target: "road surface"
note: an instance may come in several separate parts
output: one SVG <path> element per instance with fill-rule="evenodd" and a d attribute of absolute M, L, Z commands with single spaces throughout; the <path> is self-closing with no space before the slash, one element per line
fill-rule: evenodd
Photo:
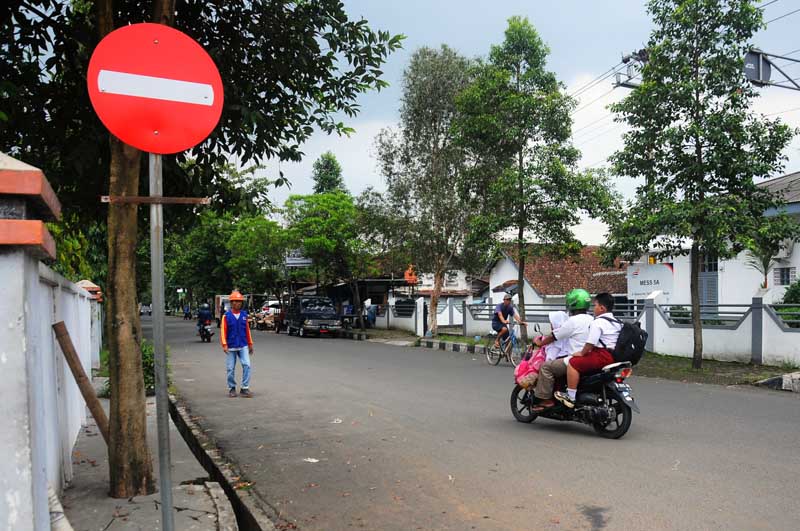
<path fill-rule="evenodd" d="M 625 438 L 615 441 L 598 438 L 589 426 L 539 419 L 532 424 L 516 423 L 508 407 L 513 378 L 510 365 L 488 366 L 482 356 L 346 340 L 291 337 L 255 331 L 256 353 L 253 360 L 252 399 L 227 398 L 223 355 L 218 343 L 201 344 L 191 323 L 168 317 L 167 332 L 175 385 L 227 456 L 239 463 L 259 494 L 287 521 L 307 530 L 379 529 L 383 530 L 654 529 L 798 529 L 797 496 L 800 476 L 800 401 L 795 394 L 749 388 L 732 388 L 633 377 L 630 381 L 641 410 Z"/>

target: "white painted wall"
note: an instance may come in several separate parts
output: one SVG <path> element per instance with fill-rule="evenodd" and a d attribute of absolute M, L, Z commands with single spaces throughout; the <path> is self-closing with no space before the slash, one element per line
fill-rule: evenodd
<path fill-rule="evenodd" d="M 447 273 L 443 287 L 444 290 L 471 290 L 471 283 L 468 281 L 466 272 L 462 270 L 452 270 Z M 415 287 L 419 290 L 433 289 L 434 283 L 432 273 L 423 273 L 418 276 L 418 285 Z"/>
<path fill-rule="evenodd" d="M 489 285 L 489 289 L 491 290 L 509 280 L 516 280 L 518 277 L 518 268 L 512 260 L 504 256 L 495 265 L 490 272 Z M 526 304 L 542 304 L 544 301 L 534 290 L 527 280 L 524 281 L 524 294 Z M 501 302 L 504 294 L 490 291 L 491 302 L 496 303 Z"/>
<path fill-rule="evenodd" d="M 91 375 L 91 360 L 98 343 L 92 341 L 92 303 L 90 294 L 49 269 L 23 251 L 3 251 L 0 256 L 0 311 L 0 324 L 4 331 L 0 336 L 0 416 L 6 423 L 0 434 L 0 451 L 5 457 L 0 463 L 0 529 L 50 530 L 47 490 L 48 482 L 58 491 L 72 478 L 71 451 L 80 429 L 86 418 L 85 404 L 54 337 L 51 324 L 62 319 L 67 326 L 85 372 Z"/>
<path fill-rule="evenodd" d="M 733 259 L 720 261 L 718 276 L 719 304 L 750 304 L 753 297 L 762 296 L 765 304 L 772 304 L 779 303 L 782 299 L 787 286 L 775 286 L 773 280 L 773 269 L 768 273 L 768 290 L 762 294 L 760 288 L 763 278 L 761 274 L 747 264 L 747 253 L 743 252 Z M 673 262 L 674 268 L 674 276 L 673 295 L 668 298 L 664 298 L 663 303 L 689 305 L 691 300 L 690 293 L 690 260 L 688 255 L 671 258 L 663 262 Z M 788 260 L 779 262 L 775 267 L 796 267 L 800 276 L 800 243 L 795 243 L 791 256 Z M 643 257 L 642 261 L 647 263 L 647 257 Z"/>

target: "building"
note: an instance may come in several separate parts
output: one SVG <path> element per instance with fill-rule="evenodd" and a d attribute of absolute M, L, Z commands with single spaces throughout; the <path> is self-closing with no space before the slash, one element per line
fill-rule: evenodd
<path fill-rule="evenodd" d="M 731 259 L 723 260 L 707 257 L 703 260 L 700 276 L 700 303 L 709 305 L 726 304 L 751 305 L 753 297 L 762 297 L 766 304 L 780 303 L 787 287 L 797 279 L 797 271 L 800 264 L 800 242 L 787 240 L 785 247 L 774 259 L 774 266 L 768 271 L 766 288 L 762 288 L 763 275 L 748 263 L 748 251 L 743 252 Z M 641 283 L 659 278 L 660 284 L 657 289 L 665 293 L 657 301 L 663 304 L 677 304 L 689 306 L 690 302 L 690 259 L 688 255 L 658 261 L 645 254 L 640 263 L 629 265 L 629 291 L 632 298 L 638 299 L 646 289 L 637 292 L 632 282 Z M 782 196 L 786 202 L 785 211 L 800 222 L 800 171 L 762 182 L 758 185 Z M 659 273 L 656 267 L 649 267 L 650 264 L 668 264 L 673 275 L 666 275 L 664 269 Z M 776 213 L 767 211 L 766 216 Z M 632 276 L 637 272 L 637 280 Z"/>
<path fill-rule="evenodd" d="M 539 304 L 558 305 L 565 304 L 565 294 L 575 288 L 583 288 L 593 294 L 609 292 L 621 301 L 627 300 L 626 270 L 618 263 L 613 267 L 608 267 L 601 264 L 598 246 L 585 246 L 576 257 L 555 258 L 547 255 L 530 257 L 526 260 L 524 275 L 524 296 L 526 304 Z M 515 250 L 509 247 L 493 265 L 489 275 L 489 302 L 499 302 L 505 292 L 518 293 L 518 274 L 519 270 Z"/>

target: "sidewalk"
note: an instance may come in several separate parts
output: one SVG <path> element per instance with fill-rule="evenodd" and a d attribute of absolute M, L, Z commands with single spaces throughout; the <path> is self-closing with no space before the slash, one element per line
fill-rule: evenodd
<path fill-rule="evenodd" d="M 74 478 L 61 497 L 67 518 L 75 531 L 161 530 L 160 497 L 159 493 L 127 499 L 115 499 L 108 496 L 108 472 L 107 449 L 93 418 L 89 417 L 87 425 L 81 432 L 72 453 Z M 229 502 L 218 483 L 208 482 L 207 474 L 196 460 L 171 421 L 170 430 L 175 530 L 218 531 L 237 531 L 235 516 Z M 158 453 L 156 439 L 156 409 L 154 396 L 147 399 L 147 432 L 155 474 L 158 470 Z M 102 399 L 104 408 L 108 410 L 108 400 Z"/>

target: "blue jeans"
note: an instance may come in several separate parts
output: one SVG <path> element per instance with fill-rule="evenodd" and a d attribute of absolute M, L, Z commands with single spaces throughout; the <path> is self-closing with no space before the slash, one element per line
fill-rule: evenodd
<path fill-rule="evenodd" d="M 250 364 L 249 348 L 247 346 L 239 348 L 229 348 L 226 359 L 227 379 L 228 389 L 236 389 L 235 370 L 236 360 L 239 359 L 242 367 L 242 389 L 248 389 L 249 387 L 251 369 Z"/>

